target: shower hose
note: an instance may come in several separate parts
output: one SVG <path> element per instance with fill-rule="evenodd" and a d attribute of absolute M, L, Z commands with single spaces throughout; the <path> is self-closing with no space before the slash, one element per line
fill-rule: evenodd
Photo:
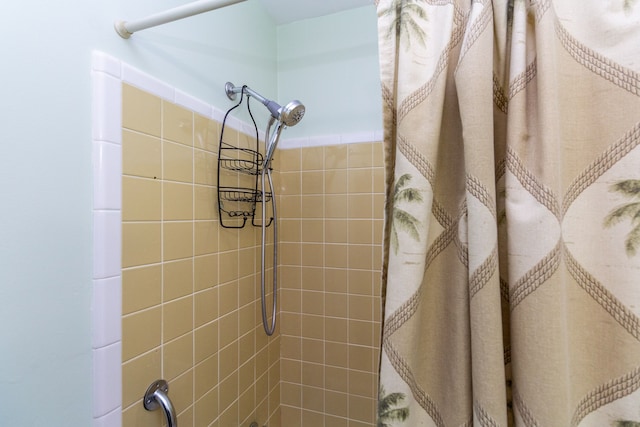
<path fill-rule="evenodd" d="M 276 325 L 277 287 L 277 271 L 278 263 L 277 247 L 278 226 L 275 195 L 269 164 L 271 162 L 267 162 L 262 169 L 261 190 L 261 200 L 262 204 L 261 215 L 261 295 L 262 317 L 263 326 L 267 335 L 270 336 L 274 333 Z M 265 176 L 268 180 L 271 193 L 272 219 L 273 227 L 273 279 L 272 292 L 273 298 L 271 318 L 271 323 L 267 318 L 266 295 L 265 285 L 266 267 L 265 259 L 266 257 L 266 230 L 267 226 L 266 219 L 266 199 Z"/>

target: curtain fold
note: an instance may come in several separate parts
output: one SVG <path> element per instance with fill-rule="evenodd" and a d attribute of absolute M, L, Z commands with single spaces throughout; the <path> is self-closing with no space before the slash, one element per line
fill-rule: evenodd
<path fill-rule="evenodd" d="M 377 6 L 384 123 L 387 194 L 385 231 L 384 308 L 378 426 L 640 426 L 640 126 L 640 0 L 510 0 L 378 0 Z"/>

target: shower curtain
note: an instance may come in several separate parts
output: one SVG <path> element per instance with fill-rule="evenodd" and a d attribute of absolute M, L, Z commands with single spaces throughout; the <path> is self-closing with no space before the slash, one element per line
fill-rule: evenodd
<path fill-rule="evenodd" d="M 384 117 L 387 194 L 385 231 L 384 315 L 377 426 L 640 426 L 640 121 L 640 0 L 377 0 L 377 8 Z"/>

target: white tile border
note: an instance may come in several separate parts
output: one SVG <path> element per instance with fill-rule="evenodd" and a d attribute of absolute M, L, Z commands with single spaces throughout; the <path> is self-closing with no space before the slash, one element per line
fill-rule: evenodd
<path fill-rule="evenodd" d="M 341 134 L 336 134 L 320 135 L 305 137 L 284 139 L 279 142 L 278 149 L 288 149 L 309 147 L 326 146 L 359 143 L 377 142 L 382 141 L 383 135 L 382 129 L 377 131 L 370 131 Z"/>
<path fill-rule="evenodd" d="M 222 121 L 224 112 L 141 71 L 105 53 L 94 51 L 92 55 L 92 118 L 93 176 L 93 278 L 92 313 L 93 391 L 93 427 L 121 427 L 122 397 L 121 356 L 121 237 L 122 111 L 122 83 L 130 84 L 166 100 L 192 110 L 208 118 Z M 279 149 L 380 141 L 382 137 L 381 131 L 284 139 L 280 141 Z M 241 132 L 248 125 L 233 118 L 226 123 Z"/>
<path fill-rule="evenodd" d="M 99 52 L 94 52 L 92 56 L 92 115 L 93 207 L 93 245 L 92 342 L 93 402 L 92 411 L 94 427 L 110 426 L 121 427 L 122 397 L 121 364 L 121 326 L 118 318 L 116 325 L 112 324 L 113 319 L 121 317 L 121 225 L 121 138 L 122 132 L 121 111 L 122 66 L 120 61 Z"/>

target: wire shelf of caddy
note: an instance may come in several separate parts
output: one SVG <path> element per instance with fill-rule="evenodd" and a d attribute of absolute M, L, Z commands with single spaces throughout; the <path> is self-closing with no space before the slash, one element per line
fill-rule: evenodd
<path fill-rule="evenodd" d="M 262 202 L 262 193 L 253 189 L 233 187 L 219 187 L 219 191 L 222 201 L 248 203 L 257 203 Z M 265 202 L 271 201 L 271 192 L 265 192 Z M 232 215 L 235 216 L 244 216 L 242 215 Z"/>
<path fill-rule="evenodd" d="M 263 202 L 262 191 L 258 190 L 258 186 L 264 159 L 262 154 L 253 149 L 237 147 L 222 141 L 222 137 L 219 145 L 218 168 L 218 207 L 221 226 L 228 228 L 243 228 L 249 218 L 253 226 L 258 226 L 255 220 L 257 204 Z M 272 191 L 264 194 L 264 202 L 270 202 L 272 198 Z M 272 223 L 268 219 L 268 224 Z"/>
<path fill-rule="evenodd" d="M 224 226 L 230 228 L 241 228 L 248 219 L 254 220 L 256 204 L 262 202 L 262 193 L 253 189 L 234 187 L 218 187 L 219 203 L 220 212 L 225 214 L 230 219 L 242 219 L 242 224 L 233 225 L 225 224 L 222 215 L 221 220 Z M 265 192 L 265 202 L 270 202 L 272 197 L 270 192 Z"/>
<path fill-rule="evenodd" d="M 259 175 L 261 172 L 261 168 L 263 161 L 263 156 L 255 150 L 244 148 L 235 147 L 222 141 L 220 145 L 220 154 L 219 159 L 220 167 L 226 170 L 239 172 L 248 175 Z"/>

